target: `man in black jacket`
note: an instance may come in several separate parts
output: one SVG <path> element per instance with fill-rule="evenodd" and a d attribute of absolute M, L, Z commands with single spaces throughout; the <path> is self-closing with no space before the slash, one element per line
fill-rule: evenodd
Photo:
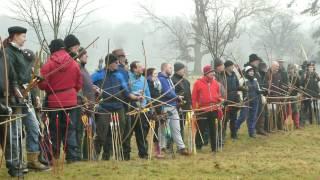
<path fill-rule="evenodd" d="M 318 98 L 319 96 L 320 90 L 318 86 L 318 84 L 320 81 L 320 77 L 315 70 L 315 63 L 313 62 L 309 62 L 307 66 L 307 67 L 306 71 L 301 79 L 302 80 L 300 85 L 301 85 L 304 90 L 305 94 L 303 95 L 307 98 Z M 313 99 L 307 99 L 303 101 L 302 112 L 302 116 L 303 114 L 301 125 L 304 126 L 305 124 L 305 120 L 309 120 L 309 123 L 312 124 L 313 120 L 317 120 L 319 118 L 315 118 L 317 109 L 317 105 L 317 101 Z"/>
<path fill-rule="evenodd" d="M 185 78 L 186 70 L 185 65 L 179 62 L 178 62 L 174 64 L 174 74 L 171 79 L 174 84 L 176 85 L 175 90 L 176 94 L 181 97 L 182 100 L 178 106 L 178 110 L 190 110 L 192 105 L 191 95 L 190 82 Z M 184 134 L 183 133 L 185 121 L 184 121 L 186 114 L 187 113 L 181 112 L 183 113 L 179 113 L 181 118 L 180 123 L 181 132 L 182 138 Z"/>
<path fill-rule="evenodd" d="M 223 126 L 223 138 L 225 138 L 228 121 L 230 121 L 230 128 L 231 136 L 232 140 L 237 138 L 235 124 L 237 117 L 238 108 L 230 105 L 231 104 L 238 103 L 240 102 L 239 93 L 238 95 L 239 85 L 239 81 L 234 71 L 234 64 L 233 62 L 228 60 L 224 64 L 225 68 L 226 86 L 226 99 L 228 100 L 226 104 L 227 105 L 225 111 L 225 120 Z"/>

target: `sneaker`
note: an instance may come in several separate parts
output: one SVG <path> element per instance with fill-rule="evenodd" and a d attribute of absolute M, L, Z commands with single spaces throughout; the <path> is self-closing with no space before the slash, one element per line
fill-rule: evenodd
<path fill-rule="evenodd" d="M 157 154 L 154 156 L 158 159 L 164 159 L 165 157 L 165 155 L 160 153 L 158 154 Z"/>
<path fill-rule="evenodd" d="M 186 148 L 182 148 L 184 149 L 181 149 L 178 151 L 180 155 L 187 156 L 191 155 L 190 154 Z"/>

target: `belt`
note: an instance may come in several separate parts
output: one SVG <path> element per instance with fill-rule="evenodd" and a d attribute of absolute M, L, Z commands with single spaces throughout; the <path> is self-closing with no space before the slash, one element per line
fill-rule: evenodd
<path fill-rule="evenodd" d="M 72 88 L 68 88 L 66 89 L 54 90 L 50 92 L 47 92 L 47 95 L 51 95 L 51 94 L 55 93 L 55 94 L 68 91 L 74 89 Z"/>

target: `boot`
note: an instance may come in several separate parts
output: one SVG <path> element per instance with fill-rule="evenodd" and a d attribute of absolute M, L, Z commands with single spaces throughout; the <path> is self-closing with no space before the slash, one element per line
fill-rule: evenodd
<path fill-rule="evenodd" d="M 260 129 L 257 131 L 257 134 L 264 136 L 267 136 L 267 134 L 264 130 Z"/>
<path fill-rule="evenodd" d="M 154 143 L 154 148 L 156 156 L 156 158 L 161 159 L 165 158 L 163 157 L 165 156 L 161 153 L 161 149 L 158 143 Z"/>
<path fill-rule="evenodd" d="M 50 169 L 49 167 L 44 165 L 40 163 L 38 159 L 39 153 L 35 152 L 28 152 L 27 155 L 27 159 L 28 163 L 27 165 L 29 169 L 31 169 L 39 171 L 46 171 Z"/>
<path fill-rule="evenodd" d="M 299 113 L 294 113 L 293 115 L 293 119 L 296 129 L 299 129 L 300 128 L 299 124 L 300 116 L 299 118 Z"/>
<path fill-rule="evenodd" d="M 21 170 L 15 169 L 9 169 L 8 172 L 9 175 L 14 178 L 14 177 L 18 177 L 18 179 L 21 178 L 25 177 L 24 176 L 24 174 Z"/>
<path fill-rule="evenodd" d="M 26 163 L 24 161 L 22 164 L 22 172 L 25 174 L 27 174 L 29 171 Z"/>
<path fill-rule="evenodd" d="M 184 148 L 179 150 L 178 149 L 179 154 L 185 156 L 189 156 L 190 154 L 186 148 Z"/>

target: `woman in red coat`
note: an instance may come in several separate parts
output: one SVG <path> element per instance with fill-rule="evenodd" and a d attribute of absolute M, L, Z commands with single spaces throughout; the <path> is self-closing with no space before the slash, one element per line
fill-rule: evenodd
<path fill-rule="evenodd" d="M 198 109 L 197 111 L 200 117 L 199 118 L 198 124 L 200 132 L 197 132 L 196 137 L 196 143 L 197 149 L 201 149 L 203 145 L 200 134 L 201 135 L 204 131 L 207 126 L 209 129 L 209 133 L 211 148 L 212 151 L 215 152 L 218 150 L 218 146 L 216 136 L 217 122 L 222 113 L 220 105 L 223 100 L 221 96 L 218 82 L 215 79 L 213 70 L 211 66 L 207 64 L 203 69 L 204 76 L 197 80 L 194 84 L 192 94 L 192 103 L 193 109 Z"/>
<path fill-rule="evenodd" d="M 45 80 L 39 83 L 39 88 L 46 91 L 47 97 L 47 107 L 51 109 L 58 109 L 55 111 L 49 112 L 49 127 L 54 156 L 57 160 L 60 156 L 60 146 L 63 142 L 67 162 L 80 161 L 80 148 L 78 143 L 76 140 L 76 125 L 78 120 L 76 115 L 76 111 L 72 107 L 77 107 L 77 94 L 82 86 L 82 78 L 79 66 L 67 52 L 64 48 L 64 43 L 60 38 L 52 41 L 49 46 L 51 55 L 47 62 L 41 69 L 41 75 Z M 69 110 L 64 110 L 66 108 Z"/>

